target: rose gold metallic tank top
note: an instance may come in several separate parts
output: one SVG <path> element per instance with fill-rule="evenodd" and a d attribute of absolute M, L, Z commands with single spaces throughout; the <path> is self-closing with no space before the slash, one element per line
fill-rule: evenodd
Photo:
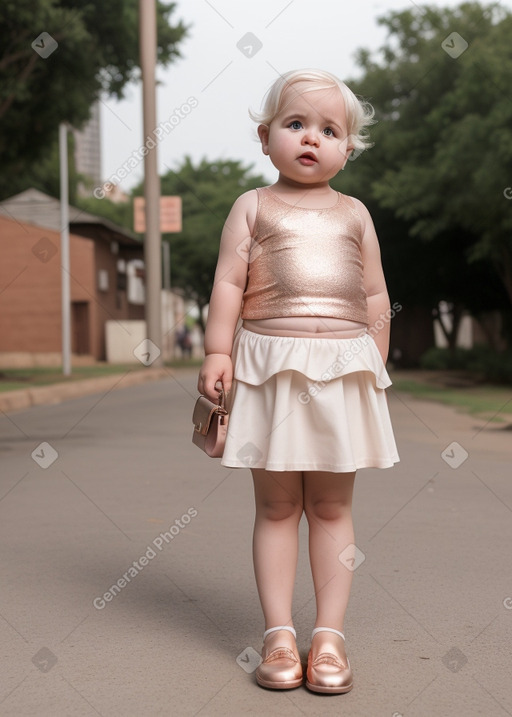
<path fill-rule="evenodd" d="M 248 277 L 243 299 L 241 318 L 247 320 L 297 316 L 314 316 L 346 319 L 368 324 L 367 298 L 363 283 L 363 264 L 361 252 L 363 233 L 360 219 L 350 200 L 339 192 L 337 205 L 326 209 L 312 209 L 297 207 L 283 201 L 267 187 L 258 189 L 258 205 L 248 270 Z"/>

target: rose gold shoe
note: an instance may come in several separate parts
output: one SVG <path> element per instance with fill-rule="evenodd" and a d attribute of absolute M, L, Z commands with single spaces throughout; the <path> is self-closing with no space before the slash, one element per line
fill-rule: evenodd
<path fill-rule="evenodd" d="M 319 693 L 338 694 L 350 691 L 353 686 L 352 672 L 349 661 L 346 656 L 343 643 L 340 647 L 339 639 L 325 640 L 321 643 L 313 640 L 308 659 L 306 686 L 309 690 Z M 319 627 L 313 630 L 312 639 L 318 632 L 327 632 L 334 633 L 345 640 L 343 633 L 335 629 Z"/>
<path fill-rule="evenodd" d="M 296 636 L 295 630 L 289 626 L 279 626 L 265 631 L 263 638 L 264 642 L 262 654 L 263 661 L 256 670 L 256 680 L 260 686 L 272 689 L 291 689 L 301 686 L 303 682 L 303 672 L 302 667 L 295 644 L 293 649 L 283 645 L 283 637 L 275 634 L 282 629 L 292 633 L 294 640 Z M 266 639 L 272 632 L 272 637 Z"/>

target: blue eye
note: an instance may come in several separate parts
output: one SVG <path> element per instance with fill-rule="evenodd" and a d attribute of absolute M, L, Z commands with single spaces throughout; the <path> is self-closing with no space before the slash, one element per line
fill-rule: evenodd
<path fill-rule="evenodd" d="M 289 124 L 289 128 L 296 130 L 298 130 L 302 128 L 302 124 L 300 121 L 296 120 L 294 121 L 293 121 Z"/>
<path fill-rule="evenodd" d="M 334 131 L 329 127 L 328 127 L 324 129 L 324 134 L 326 134 L 326 136 L 334 136 Z"/>

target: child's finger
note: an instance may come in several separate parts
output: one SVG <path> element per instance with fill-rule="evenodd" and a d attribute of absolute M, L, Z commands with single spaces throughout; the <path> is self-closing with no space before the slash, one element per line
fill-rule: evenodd
<path fill-rule="evenodd" d="M 217 402 L 219 393 L 215 386 L 215 379 L 205 382 L 204 393 L 212 402 Z"/>
<path fill-rule="evenodd" d="M 233 376 L 233 371 L 231 367 L 230 369 L 226 369 L 223 373 L 222 378 L 222 384 L 225 394 L 228 394 L 231 388 L 232 384 Z"/>

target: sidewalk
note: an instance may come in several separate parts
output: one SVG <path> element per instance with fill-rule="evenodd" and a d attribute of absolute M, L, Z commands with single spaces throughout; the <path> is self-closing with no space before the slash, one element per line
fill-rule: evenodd
<path fill-rule="evenodd" d="M 51 384 L 47 386 L 38 386 L 10 391 L 0 392 L 0 411 L 4 413 L 23 410 L 35 406 L 52 404 L 92 394 L 129 387 L 150 381 L 163 379 L 172 375 L 172 370 L 167 368 L 150 368 L 141 369 L 134 367 L 133 369 L 117 374 L 87 379 L 72 380 L 72 378 L 66 382 Z"/>
<path fill-rule="evenodd" d="M 512 592 L 510 562 L 512 494 L 510 433 L 491 430 L 470 417 L 438 404 L 413 400 L 389 389 L 389 400 L 401 461 L 394 469 L 359 471 L 354 498 L 355 541 L 360 551 L 345 628 L 355 687 L 350 694 L 335 697 L 310 694 L 303 688 L 287 692 L 266 691 L 255 685 L 254 673 L 264 627 L 253 575 L 251 557 L 253 501 L 250 471 L 225 469 L 191 444 L 191 415 L 196 393 L 197 369 L 180 369 L 164 380 L 94 394 L 0 416 L 2 467 L 0 479 L 0 543 L 3 547 L 0 640 L 3 669 L 0 684 L 1 717 L 108 716 L 239 717 L 243 715 L 381 717 L 483 716 L 504 717 L 512 713 L 510 670 L 512 635 Z M 307 527 L 303 519 L 293 615 L 302 656 L 305 660 L 316 613 L 308 560 Z"/>

